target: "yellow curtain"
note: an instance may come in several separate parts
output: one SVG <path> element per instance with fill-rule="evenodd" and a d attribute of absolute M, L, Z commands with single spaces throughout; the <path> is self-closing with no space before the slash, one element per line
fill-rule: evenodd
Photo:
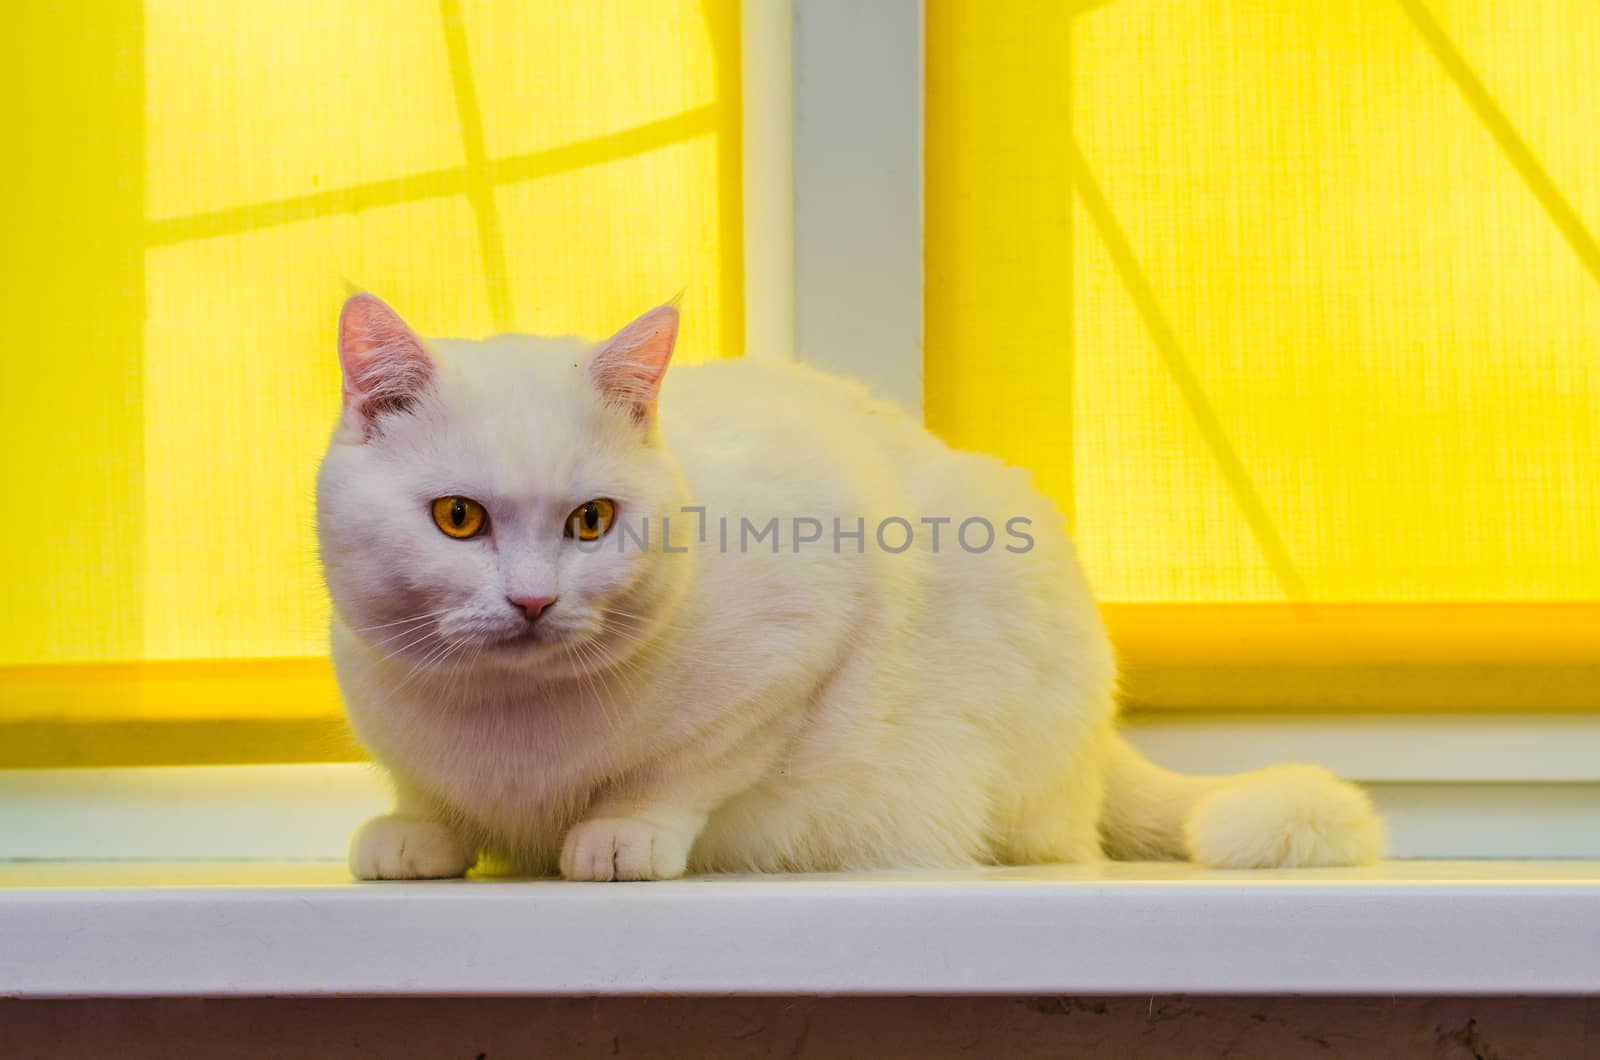
<path fill-rule="evenodd" d="M 1493 0 L 1114 0 L 1106 2 L 931 0 L 928 9 L 927 416 L 948 439 L 1029 465 L 1068 512 L 1093 579 L 1104 600 L 1155 604 L 1289 601 L 1413 604 L 1600 600 L 1600 141 L 1600 6 L 1588 0 L 1506 3 Z"/>
<path fill-rule="evenodd" d="M 331 328 L 350 286 L 381 292 L 425 334 L 478 336 L 511 329 L 600 336 L 682 290 L 686 315 L 680 355 L 689 360 L 735 354 L 742 344 L 737 0 L 528 4 L 510 0 L 304 0 L 267 4 L 198 0 L 33 5 L 7 21 L 16 32 L 6 97 L 18 101 L 3 194 L 12 233 L 0 421 L 15 515 L 0 522 L 0 665 L 315 656 L 324 651 L 327 608 L 314 555 L 312 480 L 339 401 Z"/>
<path fill-rule="evenodd" d="M 927 420 L 949 440 L 1030 466 L 1067 513 L 1128 663 L 1134 703 L 1174 706 L 1379 706 L 1595 708 L 1600 702 L 1600 472 L 1593 458 L 1600 416 L 1600 78 L 1600 7 L 1584 0 L 1512 5 L 1485 0 L 930 0 L 927 9 Z M 70 0 L 13 12 L 14 61 L 0 69 L 12 163 L 0 175 L 9 233 L 0 418 L 14 509 L 0 527 L 0 766 L 348 757 L 322 653 L 326 608 L 313 555 L 311 476 L 338 401 L 330 325 L 349 285 L 384 293 L 426 334 L 480 335 L 506 329 L 597 334 L 683 289 L 687 359 L 732 355 L 742 346 L 737 0 L 523 4 L 514 0 L 336 1 L 257 5 L 191 0 Z"/>

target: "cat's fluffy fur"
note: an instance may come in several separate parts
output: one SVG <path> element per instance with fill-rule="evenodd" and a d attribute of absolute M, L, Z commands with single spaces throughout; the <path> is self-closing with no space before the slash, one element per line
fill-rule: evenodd
<path fill-rule="evenodd" d="M 951 448 L 856 385 L 790 364 L 748 360 L 674 368 L 655 403 L 677 328 L 675 309 L 656 309 L 603 346 L 521 336 L 423 345 L 381 301 L 357 295 L 340 322 L 346 408 L 318 479 L 319 536 L 335 613 L 332 650 L 354 728 L 398 787 L 396 810 L 365 825 L 352 842 L 351 869 L 363 879 L 458 876 L 484 856 L 517 869 L 591 880 L 660 878 L 714 870 L 795 871 L 1176 857 L 1227 867 L 1355 864 L 1379 857 L 1383 832 L 1364 795 L 1316 766 L 1285 766 L 1232 777 L 1182 777 L 1145 761 L 1114 732 L 1116 669 L 1108 640 L 1059 514 L 1019 469 Z M 469 541 L 449 538 L 432 523 L 431 500 L 459 494 L 486 505 L 490 531 Z M 615 501 L 618 523 L 593 552 L 565 533 L 569 512 L 596 496 Z M 988 550 L 969 553 L 955 537 L 967 517 L 985 517 L 998 533 Z M 743 518 L 757 531 L 778 516 L 780 541 L 740 545 Z M 557 602 L 533 624 L 508 598 L 556 596 Z M 822 540 L 795 545 L 795 516 L 819 520 Z M 909 522 L 916 543 L 896 555 L 905 531 L 883 519 Z M 937 555 L 925 519 L 944 518 Z M 1020 516 L 1032 548 L 1004 528 Z"/>

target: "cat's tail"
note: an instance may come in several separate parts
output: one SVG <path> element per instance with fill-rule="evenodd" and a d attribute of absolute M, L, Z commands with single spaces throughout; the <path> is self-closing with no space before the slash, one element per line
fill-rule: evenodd
<path fill-rule="evenodd" d="M 1104 759 L 1106 794 L 1100 830 L 1107 855 L 1118 860 L 1190 860 L 1213 867 L 1252 868 L 1364 865 L 1382 857 L 1385 841 L 1383 825 L 1363 791 L 1317 765 L 1281 765 L 1229 776 L 1186 776 L 1149 762 L 1117 733 L 1110 734 Z"/>

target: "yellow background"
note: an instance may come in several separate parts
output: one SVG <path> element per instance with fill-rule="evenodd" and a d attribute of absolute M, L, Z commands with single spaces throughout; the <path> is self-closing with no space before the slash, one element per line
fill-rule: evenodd
<path fill-rule="evenodd" d="M 529 4 L 508 0 L 304 0 L 264 5 L 202 0 L 37 5 L 18 15 L 6 99 L 18 101 L 0 196 L 19 244 L 8 257 L 0 450 L 7 453 L 15 517 L 0 520 L 0 664 L 302 656 L 323 654 L 327 608 L 313 550 L 312 477 L 339 403 L 332 325 L 350 285 L 382 294 L 425 335 L 479 336 L 505 330 L 604 335 L 682 290 L 686 315 L 679 356 L 689 361 L 736 353 L 742 344 L 737 0 Z"/>
<path fill-rule="evenodd" d="M 1005 0 L 928 0 L 926 416 L 947 439 L 1031 466 L 1072 522 L 1127 668 L 1129 703 L 1166 709 L 1595 709 L 1600 703 L 1600 608 L 1559 603 L 1600 600 L 1600 476 L 1594 457 L 1600 401 L 1600 6 L 1585 0 Z M 533 5 L 512 0 L 334 0 L 250 6 L 225 0 L 70 0 L 13 12 L 13 62 L 0 66 L 3 136 L 16 147 L 0 181 L 8 226 L 0 423 L 12 507 L 0 527 L 0 766 L 278 760 L 359 755 L 340 734 L 311 525 L 313 471 L 338 403 L 331 325 L 349 285 L 384 294 L 425 334 L 478 335 L 509 329 L 599 335 L 683 289 L 685 359 L 733 355 L 742 347 L 738 0 L 615 0 Z"/>
<path fill-rule="evenodd" d="M 1105 3 L 936 1 L 928 5 L 927 417 L 955 444 L 989 450 L 1033 468 L 1069 513 L 1097 590 L 1110 601 L 1531 601 L 1600 599 L 1600 259 L 1591 234 L 1600 227 L 1600 11 L 1591 0 L 1509 3 L 1499 0 L 1116 0 Z"/>

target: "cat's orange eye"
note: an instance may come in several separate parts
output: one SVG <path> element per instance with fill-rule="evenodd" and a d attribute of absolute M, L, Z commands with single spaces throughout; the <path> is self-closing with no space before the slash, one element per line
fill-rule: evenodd
<path fill-rule="evenodd" d="M 602 498 L 589 501 L 573 510 L 567 519 L 566 536 L 575 536 L 581 540 L 588 541 L 596 540 L 610 529 L 615 515 L 615 507 L 612 501 Z"/>
<path fill-rule="evenodd" d="M 479 503 L 469 498 L 457 496 L 449 496 L 433 500 L 431 508 L 433 519 L 440 530 L 449 537 L 463 539 L 474 537 L 486 528 L 488 520 L 485 508 Z"/>

